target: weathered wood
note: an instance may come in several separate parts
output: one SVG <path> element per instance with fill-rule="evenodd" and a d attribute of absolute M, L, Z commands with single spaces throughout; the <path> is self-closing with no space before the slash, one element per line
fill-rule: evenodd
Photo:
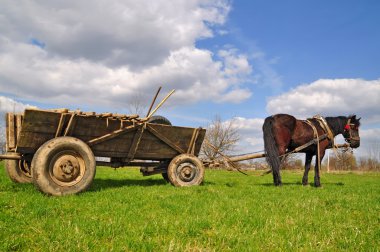
<path fill-rule="evenodd" d="M 21 159 L 21 155 L 20 155 L 16 153 L 7 153 L 9 154 L 4 154 L 0 155 L 0 160 L 4 159 L 11 160 L 19 160 Z"/>
<path fill-rule="evenodd" d="M 158 104 L 157 107 L 146 117 L 148 118 L 152 117 L 154 114 L 164 103 L 175 91 L 174 89 Z"/>
<path fill-rule="evenodd" d="M 58 126 L 56 132 L 55 137 L 56 137 L 60 136 L 62 131 L 65 120 L 66 114 L 64 113 L 62 113 L 60 118 Z"/>
<path fill-rule="evenodd" d="M 140 125 L 137 130 L 134 136 L 132 144 L 128 153 L 127 158 L 128 160 L 132 160 L 134 157 L 137 151 L 137 149 L 141 140 L 144 130 L 144 125 Z"/>
<path fill-rule="evenodd" d="M 126 133 L 129 132 L 134 131 L 136 128 L 136 126 L 132 126 L 134 125 L 127 127 L 122 129 L 116 130 L 112 132 L 107 134 L 100 137 L 98 137 L 87 142 L 88 145 L 91 146 L 92 146 L 111 139 Z"/>
<path fill-rule="evenodd" d="M 157 131 L 150 125 L 148 123 L 147 128 L 148 130 L 158 138 L 171 147 L 177 151 L 181 154 L 185 153 L 185 151 L 180 147 L 176 144 L 175 144 L 169 139 L 165 136 Z"/>
<path fill-rule="evenodd" d="M 194 129 L 192 137 L 190 141 L 189 146 L 187 152 L 187 153 L 192 154 L 194 154 L 194 149 L 195 143 L 198 137 L 200 129 L 198 128 L 196 129 Z"/>
<path fill-rule="evenodd" d="M 160 93 L 162 87 L 160 86 L 157 91 L 156 94 L 153 99 L 146 115 L 146 117 L 148 117 L 150 113 L 157 98 L 159 93 Z"/>
<path fill-rule="evenodd" d="M 21 114 L 17 114 L 16 117 L 16 128 L 17 132 L 16 137 L 18 140 L 21 131 L 22 125 L 22 116 Z M 16 143 L 17 145 L 17 140 Z"/>
<path fill-rule="evenodd" d="M 72 115 L 71 113 L 71 116 L 67 126 L 66 127 L 64 134 L 64 136 L 72 135 L 71 134 L 74 122 L 75 114 L 74 112 Z"/>
<path fill-rule="evenodd" d="M 255 153 L 253 154 L 249 154 L 238 156 L 233 157 L 229 157 L 229 161 L 233 162 L 237 162 L 242 161 L 253 159 L 265 157 L 266 156 L 265 153 Z"/>
<path fill-rule="evenodd" d="M 194 128 L 190 128 L 155 124 L 148 124 L 152 130 L 145 130 L 141 135 L 139 145 L 138 142 L 139 137 L 136 134 L 138 128 L 145 124 L 139 119 L 121 119 L 124 115 L 113 114 L 113 117 L 103 117 L 98 115 L 90 116 L 86 113 L 78 114 L 78 112 L 69 111 L 66 115 L 52 111 L 30 110 L 25 110 L 24 118 L 17 145 L 19 153 L 35 153 L 42 144 L 51 139 L 62 135 L 67 131 L 70 136 L 75 137 L 89 144 L 93 152 L 97 156 L 123 158 L 127 159 L 148 160 L 166 160 L 171 159 L 189 149 L 189 143 L 195 142 L 193 146 L 190 150 L 194 150 L 194 155 L 198 154 L 204 137 L 205 129 L 200 130 L 198 137 L 194 137 Z M 70 122 L 72 113 L 76 113 L 74 117 L 71 121 L 71 127 Z"/>
<path fill-rule="evenodd" d="M 6 113 L 4 117 L 5 123 L 5 128 L 6 134 L 5 132 L 6 140 L 6 145 L 5 148 L 7 153 L 9 150 L 8 142 L 9 140 L 8 141 L 9 137 L 9 132 L 8 130 L 9 126 L 8 117 L 8 113 Z"/>
<path fill-rule="evenodd" d="M 7 119 L 8 125 L 7 123 L 8 140 L 7 138 L 8 147 L 10 150 L 15 148 L 16 146 L 16 139 L 15 122 L 15 117 L 13 113 L 8 113 Z"/>
<path fill-rule="evenodd" d="M 242 161 L 253 159 L 266 157 L 266 154 L 264 153 L 256 153 L 252 154 L 249 154 L 232 157 L 229 157 L 229 160 L 233 162 L 237 162 Z M 348 144 L 337 144 L 336 143 L 335 148 L 347 148 L 351 146 Z M 296 152 L 302 150 L 300 149 L 296 149 Z M 314 143 L 310 143 L 310 144 L 305 147 L 307 147 Z M 325 136 L 322 138 L 324 139 L 327 137 Z M 290 152 L 286 153 L 287 154 Z"/>

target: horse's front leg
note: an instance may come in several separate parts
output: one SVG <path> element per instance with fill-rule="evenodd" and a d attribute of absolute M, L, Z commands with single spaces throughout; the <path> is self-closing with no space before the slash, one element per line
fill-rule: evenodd
<path fill-rule="evenodd" d="M 324 150 L 319 153 L 318 152 L 317 150 L 317 153 L 315 167 L 314 186 L 315 185 L 317 187 L 321 187 L 320 178 L 320 168 L 321 170 L 320 163 L 321 163 L 323 158 L 325 154 L 325 150 Z M 318 160 L 318 156 L 319 154 L 320 159 L 319 157 L 320 162 L 319 164 Z"/>
<path fill-rule="evenodd" d="M 313 155 L 314 154 L 308 153 L 306 153 L 305 164 L 305 169 L 302 181 L 303 186 L 304 185 L 308 185 L 308 175 L 310 168 Z"/>

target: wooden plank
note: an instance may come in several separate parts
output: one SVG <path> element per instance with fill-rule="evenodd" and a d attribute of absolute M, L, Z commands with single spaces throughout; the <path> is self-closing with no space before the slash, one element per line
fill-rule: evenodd
<path fill-rule="evenodd" d="M 16 136 L 18 140 L 21 131 L 22 125 L 22 116 L 21 114 L 17 114 L 16 117 L 16 126 L 17 132 Z M 17 144 L 17 141 L 16 142 Z"/>
<path fill-rule="evenodd" d="M 6 113 L 4 117 L 5 122 L 6 126 L 5 124 L 6 138 L 6 152 L 9 152 L 8 142 L 9 136 L 9 132 L 8 130 L 9 126 L 8 117 L 8 113 Z"/>
<path fill-rule="evenodd" d="M 7 117 L 8 127 L 7 129 L 8 133 L 8 140 L 7 138 L 8 147 L 10 150 L 15 148 L 16 146 L 16 139 L 15 122 L 15 117 L 13 113 L 8 113 L 8 119 Z"/>
<path fill-rule="evenodd" d="M 142 134 L 143 136 L 144 129 L 143 125 L 140 125 L 135 134 L 134 137 L 133 141 L 127 156 L 128 160 L 132 160 L 134 157 L 137 151 L 137 149 L 141 140 Z"/>
<path fill-rule="evenodd" d="M 198 156 L 200 151 L 205 137 L 206 131 L 207 130 L 202 128 L 199 132 L 198 138 L 197 139 L 195 143 L 194 149 L 194 153 L 192 153 L 196 156 Z"/>
<path fill-rule="evenodd" d="M 107 134 L 100 137 L 98 137 L 87 142 L 88 145 L 91 146 L 92 146 L 111 139 L 131 131 L 135 130 L 137 126 L 132 126 L 134 125 L 127 127 L 122 129 L 116 130 L 112 132 Z"/>
<path fill-rule="evenodd" d="M 61 114 L 60 113 L 45 111 L 31 110 L 27 109 L 26 111 L 25 109 L 23 124 L 21 132 L 32 132 L 51 133 L 55 135 L 60 118 Z"/>
<path fill-rule="evenodd" d="M 65 123 L 65 119 L 67 114 L 63 113 L 62 113 L 60 118 L 58 126 L 56 132 L 55 137 L 61 136 L 64 123 Z"/>
<path fill-rule="evenodd" d="M 158 138 L 168 145 L 181 154 L 185 153 L 185 152 L 182 148 L 175 144 L 169 139 L 165 136 L 157 131 L 150 125 L 148 123 L 147 127 L 148 131 L 149 131 L 153 134 Z"/>
<path fill-rule="evenodd" d="M 64 136 L 70 135 L 71 134 L 74 122 L 75 114 L 73 114 L 75 113 L 71 114 L 71 116 L 67 126 L 66 127 L 64 134 Z"/>
<path fill-rule="evenodd" d="M 194 155 L 195 147 L 195 143 L 198 137 L 199 133 L 199 132 L 201 129 L 202 128 L 198 128 L 194 129 L 192 137 L 190 141 L 189 146 L 187 152 L 187 153 L 192 154 Z"/>

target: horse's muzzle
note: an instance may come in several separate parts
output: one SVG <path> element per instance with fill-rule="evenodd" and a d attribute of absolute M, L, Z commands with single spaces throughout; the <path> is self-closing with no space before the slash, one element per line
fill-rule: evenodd
<path fill-rule="evenodd" d="M 349 143 L 351 148 L 358 148 L 360 145 L 360 140 L 351 140 Z"/>

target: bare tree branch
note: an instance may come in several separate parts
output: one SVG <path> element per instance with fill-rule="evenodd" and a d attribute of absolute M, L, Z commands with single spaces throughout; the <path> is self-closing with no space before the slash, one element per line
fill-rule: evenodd
<path fill-rule="evenodd" d="M 148 106 L 148 102 L 144 99 L 144 97 L 143 93 L 139 92 L 137 92 L 132 98 L 127 101 L 127 107 L 128 113 L 132 114 L 143 115 L 145 111 L 146 111 Z"/>
<path fill-rule="evenodd" d="M 205 137 L 207 141 L 213 145 L 217 149 L 214 149 L 209 146 L 205 144 L 202 147 L 202 154 L 209 159 L 212 160 L 218 159 L 220 157 L 220 153 L 227 155 L 234 150 L 236 144 L 240 138 L 236 127 L 234 127 L 234 121 L 230 120 L 225 122 L 223 122 L 218 114 L 207 128 L 206 135 Z"/>

